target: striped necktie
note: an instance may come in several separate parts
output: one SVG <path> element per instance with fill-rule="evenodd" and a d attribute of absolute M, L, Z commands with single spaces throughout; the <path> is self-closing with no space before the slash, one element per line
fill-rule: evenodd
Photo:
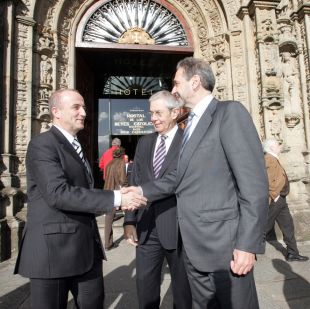
<path fill-rule="evenodd" d="M 155 155 L 153 164 L 154 174 L 155 178 L 158 178 L 160 170 L 165 159 L 166 154 L 166 150 L 165 139 L 168 137 L 164 135 L 161 135 L 161 140 L 157 148 Z"/>
<path fill-rule="evenodd" d="M 84 156 L 81 145 L 75 136 L 73 143 L 72 141 L 72 144 L 78 155 L 82 161 L 87 170 L 88 173 L 90 174 L 89 168 L 84 157 Z"/>
<path fill-rule="evenodd" d="M 187 124 L 186 127 L 184 131 L 182 143 L 181 149 L 183 150 L 183 149 L 187 142 L 190 136 L 190 130 L 192 123 L 193 118 L 195 115 L 195 113 L 194 112 L 190 112 L 188 116 Z"/>

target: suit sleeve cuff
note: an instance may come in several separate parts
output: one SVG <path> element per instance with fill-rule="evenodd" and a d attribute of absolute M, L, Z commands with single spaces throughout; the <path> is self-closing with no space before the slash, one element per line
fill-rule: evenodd
<path fill-rule="evenodd" d="M 121 195 L 120 190 L 114 190 L 114 207 L 120 207 L 121 205 Z"/>

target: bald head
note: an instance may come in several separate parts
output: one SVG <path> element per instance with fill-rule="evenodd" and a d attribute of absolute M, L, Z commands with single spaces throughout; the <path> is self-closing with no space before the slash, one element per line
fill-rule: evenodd
<path fill-rule="evenodd" d="M 78 132 L 84 128 L 84 121 L 86 116 L 84 99 L 79 93 L 79 92 L 73 89 L 62 89 L 54 92 L 51 96 L 49 100 L 49 106 L 52 119 L 54 124 L 60 127 L 65 130 L 72 135 L 75 136 Z"/>

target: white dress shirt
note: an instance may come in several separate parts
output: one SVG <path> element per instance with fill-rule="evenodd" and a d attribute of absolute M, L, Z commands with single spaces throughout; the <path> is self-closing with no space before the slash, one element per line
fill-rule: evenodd
<path fill-rule="evenodd" d="M 190 139 L 190 137 L 197 125 L 204 112 L 205 112 L 213 98 L 213 96 L 212 95 L 208 95 L 205 97 L 199 102 L 197 104 L 191 111 L 195 114 L 192 120 L 192 123 L 190 128 L 189 137 Z"/>

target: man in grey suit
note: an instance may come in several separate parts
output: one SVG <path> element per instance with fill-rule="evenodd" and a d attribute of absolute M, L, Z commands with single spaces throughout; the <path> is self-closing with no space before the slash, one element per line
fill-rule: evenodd
<path fill-rule="evenodd" d="M 101 242 L 95 216 L 110 211 L 114 207 L 123 206 L 123 209 L 132 209 L 141 203 L 146 204 L 145 199 L 141 200 L 138 196 L 122 196 L 119 191 L 105 191 L 93 188 L 93 179 L 89 163 L 85 157 L 76 135 L 83 128 L 86 115 L 84 99 L 76 90 L 58 90 L 52 94 L 49 104 L 53 125 L 49 131 L 38 135 L 32 139 L 28 147 L 26 159 L 28 194 L 27 221 L 23 234 L 15 269 L 15 273 L 30 278 L 31 292 L 31 309 L 63 309 L 67 307 L 68 292 L 71 291 L 77 308 L 92 309 L 103 308 L 104 292 L 102 269 L 102 260 L 105 256 Z"/>
<path fill-rule="evenodd" d="M 149 202 L 163 198 L 175 191 L 177 199 L 178 221 L 193 300 L 194 309 L 217 308 L 249 308 L 254 309 L 259 307 L 253 274 L 253 267 L 257 253 L 263 253 L 265 248 L 264 230 L 266 225 L 268 208 L 268 183 L 265 170 L 263 153 L 260 141 L 250 115 L 241 103 L 230 101 L 220 102 L 211 95 L 215 82 L 214 76 L 210 67 L 205 61 L 189 57 L 184 59 L 178 63 L 172 92 L 191 109 L 190 119 L 183 135 L 183 140 L 177 170 L 158 180 L 140 186 Z"/>
<path fill-rule="evenodd" d="M 191 308 L 191 294 L 187 276 L 180 250 L 177 249 L 176 197 L 173 195 L 159 201 L 148 204 L 146 208 L 141 208 L 135 212 L 126 212 L 124 224 L 124 234 L 129 243 L 136 246 L 137 291 L 140 309 L 158 309 L 160 304 L 161 271 L 165 257 L 170 269 L 174 308 L 183 309 Z M 180 104 L 170 92 L 164 90 L 156 93 L 149 98 L 151 118 L 156 132 L 140 138 L 136 150 L 130 184 L 139 185 L 162 177 L 176 168 L 180 147 L 182 140 L 182 131 L 177 125 L 177 120 L 180 110 Z M 165 150 L 161 153 L 162 146 Z"/>

